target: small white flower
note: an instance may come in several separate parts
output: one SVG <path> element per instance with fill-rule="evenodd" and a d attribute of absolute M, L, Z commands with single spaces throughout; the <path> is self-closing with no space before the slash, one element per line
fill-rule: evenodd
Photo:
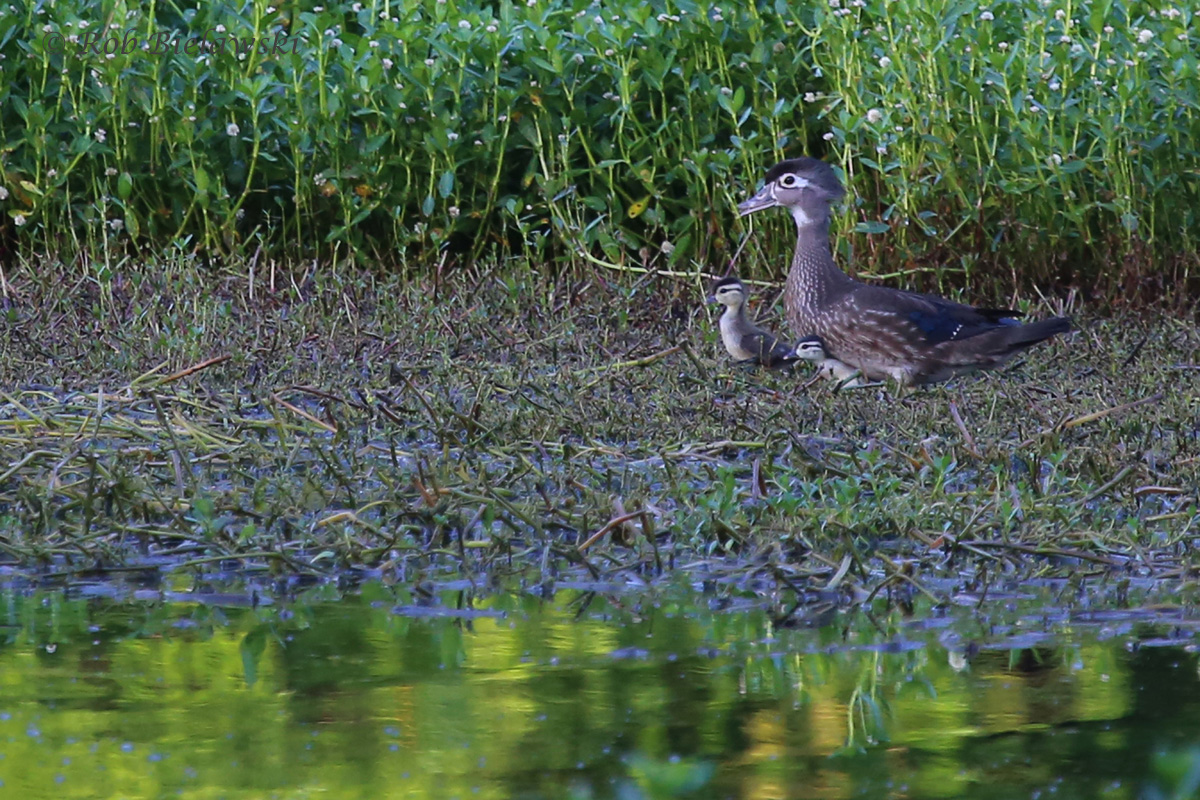
<path fill-rule="evenodd" d="M 585 59 L 583 55 L 577 52 L 572 59 L 576 64 L 583 64 Z"/>
<path fill-rule="evenodd" d="M 232 122 L 227 125 L 226 130 L 227 135 L 231 137 L 237 137 L 240 132 L 239 126 L 235 123 Z"/>
<path fill-rule="evenodd" d="M 481 140 L 477 139 L 472 143 L 476 146 L 483 146 L 483 142 Z"/>
<path fill-rule="evenodd" d="M 18 214 L 13 217 L 14 224 L 19 227 L 24 226 L 27 221 L 25 215 Z"/>
<path fill-rule="evenodd" d="M 607 57 L 612 57 L 615 53 L 614 49 L 609 48 L 604 51 L 604 55 Z"/>
<path fill-rule="evenodd" d="M 459 134 L 452 131 L 447 134 L 449 140 L 454 141 L 459 138 Z"/>
<path fill-rule="evenodd" d="M 1060 21 L 1064 20 L 1066 15 L 1064 9 L 1058 9 L 1055 13 L 1055 19 Z"/>
<path fill-rule="evenodd" d="M 1048 84 L 1048 88 L 1052 91 L 1058 91 L 1061 87 L 1060 81 L 1054 80 L 1056 81 L 1052 81 Z"/>
<path fill-rule="evenodd" d="M 395 63 L 390 58 L 384 57 L 381 62 L 385 69 L 391 69 Z"/>
<path fill-rule="evenodd" d="M 0 201 L 8 199 L 9 194 L 8 190 L 4 187 L 0 185 Z"/>
<path fill-rule="evenodd" d="M 878 108 L 873 108 L 867 111 L 866 118 L 868 122 L 874 124 L 879 122 L 884 118 L 882 113 Z"/>
<path fill-rule="evenodd" d="M 95 138 L 97 142 L 101 143 L 105 142 L 107 134 L 105 129 L 97 129 L 94 134 L 94 138 Z"/>
<path fill-rule="evenodd" d="M 89 22 L 86 20 L 79 20 L 78 26 L 80 30 L 86 30 L 89 26 Z"/>
<path fill-rule="evenodd" d="M 380 44 L 378 40 L 369 40 L 368 44 L 370 48 L 374 49 L 378 48 Z"/>
<path fill-rule="evenodd" d="M 728 87 L 721 87 L 719 91 L 723 95 L 728 97 L 733 95 L 733 90 Z"/>
<path fill-rule="evenodd" d="M 806 92 L 803 97 L 804 101 L 808 103 L 815 103 L 818 99 L 817 95 L 813 92 Z"/>
<path fill-rule="evenodd" d="M 831 141 L 834 137 L 834 136 L 832 132 L 828 132 L 824 134 L 822 138 L 826 141 Z"/>
<path fill-rule="evenodd" d="M 1176 36 L 1178 41 L 1187 41 L 1188 37 L 1189 36 L 1185 33 L 1181 33 Z"/>
<path fill-rule="evenodd" d="M 887 150 L 886 145 L 877 145 L 876 148 L 876 152 L 881 155 L 886 154 Z"/>
<path fill-rule="evenodd" d="M 998 43 L 998 49 L 1002 51 L 1006 51 L 1010 46 L 1008 42 L 1002 42 L 1004 41 Z"/>
<path fill-rule="evenodd" d="M 316 13 L 321 13 L 325 10 L 323 6 L 315 6 L 313 10 Z"/>
<path fill-rule="evenodd" d="M 1150 41 L 1154 37 L 1154 33 L 1147 29 L 1143 29 L 1137 34 L 1137 39 L 1140 44 L 1144 44 Z"/>
<path fill-rule="evenodd" d="M 604 24 L 604 20 L 601 16 L 597 15 L 598 16 L 595 16 L 593 21 L 597 25 L 602 25 Z"/>
<path fill-rule="evenodd" d="M 1060 154 L 1055 153 L 1055 154 L 1050 155 L 1047 161 L 1050 166 L 1056 166 L 1061 165 L 1063 160 Z"/>
<path fill-rule="evenodd" d="M 1114 31 L 1114 27 L 1110 25 L 1105 25 L 1102 31 L 1107 34 L 1112 34 Z"/>
<path fill-rule="evenodd" d="M 989 10 L 984 10 L 980 15 L 980 20 L 985 21 L 990 21 L 994 20 L 994 14 Z"/>
<path fill-rule="evenodd" d="M 472 27 L 469 21 L 464 19 L 458 22 L 458 27 L 464 30 L 468 30 Z"/>
<path fill-rule="evenodd" d="M 123 219 L 116 218 L 108 221 L 109 227 L 115 232 L 121 231 L 124 227 L 124 223 Z"/>
<path fill-rule="evenodd" d="M 1124 62 L 1124 66 L 1129 67 L 1133 67 L 1135 66 L 1136 62 L 1132 60 L 1126 59 Z"/>
<path fill-rule="evenodd" d="M 674 244 L 669 241 L 664 241 L 660 246 L 661 252 L 669 256 L 676 249 Z"/>
<path fill-rule="evenodd" d="M 881 68 L 886 69 L 890 68 L 893 62 L 889 57 L 885 55 L 880 58 L 878 63 Z"/>
<path fill-rule="evenodd" d="M 352 11 L 356 13 L 360 12 L 363 8 L 361 3 L 357 2 L 352 4 Z"/>
<path fill-rule="evenodd" d="M 494 33 L 498 31 L 497 26 L 493 24 L 488 24 L 485 29 L 487 33 Z"/>
<path fill-rule="evenodd" d="M 43 33 L 49 33 L 53 31 L 53 24 L 45 24 L 42 28 Z"/>
<path fill-rule="evenodd" d="M 427 66 L 431 67 L 435 65 L 435 60 L 431 58 L 427 58 L 424 62 Z"/>
<path fill-rule="evenodd" d="M 218 24 L 215 28 L 216 33 L 225 33 L 227 29 L 223 24 Z"/>
<path fill-rule="evenodd" d="M 105 170 L 105 176 L 110 177 L 117 175 L 118 171 L 112 167 L 107 167 Z"/>
<path fill-rule="evenodd" d="M 452 206 L 448 208 L 448 212 L 451 218 L 458 218 L 461 212 L 458 206 Z"/>

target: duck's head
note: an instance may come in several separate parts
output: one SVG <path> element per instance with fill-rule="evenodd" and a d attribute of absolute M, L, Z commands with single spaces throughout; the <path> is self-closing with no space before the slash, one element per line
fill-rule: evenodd
<path fill-rule="evenodd" d="M 739 214 L 743 216 L 765 209 L 781 205 L 789 211 L 800 228 L 828 222 L 832 205 L 845 195 L 845 191 L 832 166 L 820 160 L 808 157 L 800 157 L 779 162 L 767 172 L 763 188 L 753 196 L 738 206 Z"/>
<path fill-rule="evenodd" d="M 710 301 L 719 303 L 736 310 L 744 304 L 746 297 L 745 287 L 737 277 L 728 277 L 717 281 L 714 285 Z"/>
<path fill-rule="evenodd" d="M 814 334 L 801 339 L 796 343 L 793 353 L 797 358 L 814 363 L 819 363 L 825 361 L 827 356 L 822 339 Z"/>

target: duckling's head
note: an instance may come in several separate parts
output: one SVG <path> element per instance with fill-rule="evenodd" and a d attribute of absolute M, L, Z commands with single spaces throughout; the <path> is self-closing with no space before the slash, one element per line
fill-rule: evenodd
<path fill-rule="evenodd" d="M 825 361 L 827 356 L 822 339 L 818 336 L 814 335 L 810 335 L 799 340 L 794 347 L 794 354 L 797 358 L 814 363 L 819 363 Z"/>
<path fill-rule="evenodd" d="M 722 304 L 735 310 L 744 304 L 746 297 L 745 287 L 737 277 L 728 277 L 717 281 L 714 285 L 711 300 Z"/>
<path fill-rule="evenodd" d="M 826 224 L 830 218 L 832 205 L 845 195 L 845 191 L 832 166 L 820 160 L 808 157 L 800 157 L 779 162 L 767 172 L 763 188 L 749 199 L 738 206 L 739 214 L 743 216 L 771 207 L 782 206 L 791 213 L 799 228 Z"/>

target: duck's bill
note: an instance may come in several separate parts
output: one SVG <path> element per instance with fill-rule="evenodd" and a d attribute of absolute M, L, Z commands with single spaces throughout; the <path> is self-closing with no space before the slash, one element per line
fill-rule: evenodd
<path fill-rule="evenodd" d="M 776 206 L 778 203 L 773 194 L 771 184 L 767 184 L 763 189 L 747 200 L 738 205 L 739 216 L 745 216 L 758 211 Z"/>

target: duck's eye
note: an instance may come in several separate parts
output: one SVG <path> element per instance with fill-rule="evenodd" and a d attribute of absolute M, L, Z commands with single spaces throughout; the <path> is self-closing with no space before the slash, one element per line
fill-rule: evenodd
<path fill-rule="evenodd" d="M 796 176 L 789 174 L 784 174 L 779 180 L 779 185 L 785 188 L 792 188 L 796 186 L 798 182 Z"/>

